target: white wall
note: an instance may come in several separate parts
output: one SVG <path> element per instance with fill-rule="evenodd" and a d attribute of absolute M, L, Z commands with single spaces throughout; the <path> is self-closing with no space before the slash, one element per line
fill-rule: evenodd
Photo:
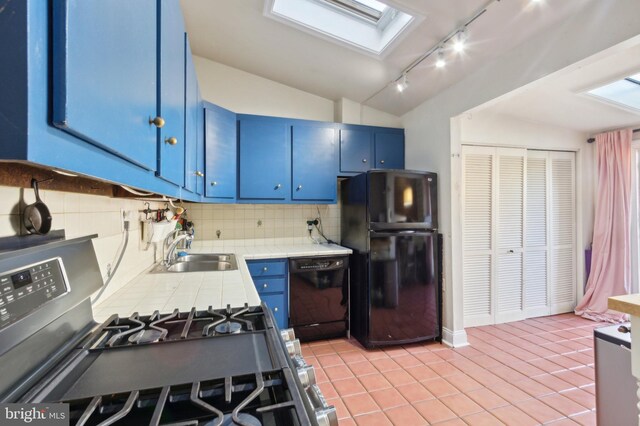
<path fill-rule="evenodd" d="M 333 121 L 334 111 L 333 101 L 242 71 L 198 56 L 193 56 L 194 62 L 203 99 L 230 110 L 239 113 L 276 116 L 325 121 Z"/>
<path fill-rule="evenodd" d="M 362 105 L 357 102 L 344 98 L 334 101 L 234 68 L 210 60 L 202 57 L 194 56 L 194 62 L 203 99 L 238 113 L 252 114 L 346 123 L 390 127 L 402 127 L 402 121 L 399 117 Z"/>
<path fill-rule="evenodd" d="M 456 344 L 464 344 L 466 340 L 462 322 L 461 281 L 452 276 L 452 195 L 460 190 L 454 186 L 451 176 L 459 174 L 459 163 L 452 155 L 451 138 L 459 139 L 451 125 L 450 119 L 566 67 L 579 66 L 577 62 L 640 34 L 640 3 L 636 0 L 620 0 L 613 2 L 601 2 L 574 15 L 560 25 L 542 33 L 480 68 L 463 80 L 433 97 L 402 117 L 406 136 L 406 168 L 431 170 L 439 173 L 440 227 L 445 237 L 444 258 L 445 298 L 444 319 L 445 339 Z"/>
<path fill-rule="evenodd" d="M 346 98 L 342 98 L 335 102 L 335 108 L 334 119 L 336 122 L 353 124 L 370 125 L 377 126 L 402 128 L 402 119 L 398 117 L 361 104 L 352 100 Z"/>
<path fill-rule="evenodd" d="M 140 224 L 137 211 L 146 208 L 141 201 L 47 190 L 40 189 L 40 195 L 52 214 L 52 230 L 64 229 L 67 239 L 98 233 L 98 237 L 92 240 L 102 275 L 106 277 L 108 264 L 114 265 L 115 257 L 123 240 L 121 210 L 134 212 L 134 220 L 130 223 L 129 242 L 123 260 L 113 279 L 101 297 L 102 301 L 137 275 L 152 265 L 154 261 L 154 248 L 147 249 L 141 238 Z M 26 205 L 36 202 L 33 190 L 0 185 L 0 237 L 29 234 L 21 225 L 21 213 Z M 161 204 L 151 203 L 152 208 L 157 208 Z"/>

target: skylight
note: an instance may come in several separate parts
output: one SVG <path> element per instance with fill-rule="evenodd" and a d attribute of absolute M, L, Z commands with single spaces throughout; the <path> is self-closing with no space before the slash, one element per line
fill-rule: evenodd
<path fill-rule="evenodd" d="M 283 22 L 315 35 L 377 56 L 382 54 L 395 41 L 413 25 L 421 20 L 407 13 L 376 0 L 267 0 L 265 8 L 265 15 Z"/>
<path fill-rule="evenodd" d="M 639 73 L 594 89 L 588 92 L 591 95 L 624 107 L 634 109 L 640 112 L 640 73 Z"/>

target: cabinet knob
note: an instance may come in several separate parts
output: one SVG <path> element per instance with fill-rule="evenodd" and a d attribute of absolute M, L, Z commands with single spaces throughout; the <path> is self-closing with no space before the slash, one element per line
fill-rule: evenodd
<path fill-rule="evenodd" d="M 161 128 L 165 125 L 165 121 L 162 117 L 158 116 L 153 118 L 149 117 L 149 122 L 150 126 L 152 124 L 159 128 Z"/>
<path fill-rule="evenodd" d="M 367 159 L 365 158 L 363 158 L 362 161 L 363 163 L 367 163 Z"/>
<path fill-rule="evenodd" d="M 275 187 L 276 190 L 281 188 L 283 186 L 281 184 L 277 184 Z"/>
<path fill-rule="evenodd" d="M 274 310 L 274 312 L 278 312 L 278 307 L 275 307 Z"/>
<path fill-rule="evenodd" d="M 205 175 L 202 172 L 198 171 L 197 172 L 196 170 L 195 175 L 199 177 L 203 177 Z"/>
<path fill-rule="evenodd" d="M 211 184 L 211 186 L 217 186 L 218 184 L 218 182 L 216 181 L 212 181 Z"/>
<path fill-rule="evenodd" d="M 302 185 L 298 185 L 297 188 L 298 191 L 302 189 Z"/>
<path fill-rule="evenodd" d="M 266 288 L 264 289 L 268 288 L 268 284 L 266 283 L 264 283 L 263 286 L 263 288 Z"/>
<path fill-rule="evenodd" d="M 512 250 L 508 250 L 509 255 L 510 254 L 514 253 L 514 250 L 510 249 Z"/>
<path fill-rule="evenodd" d="M 266 266 L 264 267 L 263 268 L 264 273 L 265 272 L 268 271 L 268 267 Z"/>
<path fill-rule="evenodd" d="M 175 137 L 170 137 L 165 139 L 165 143 L 166 143 L 173 146 L 174 144 L 175 146 L 178 142 L 178 139 Z"/>
<path fill-rule="evenodd" d="M 385 161 L 384 160 L 380 160 L 380 164 L 385 164 Z"/>

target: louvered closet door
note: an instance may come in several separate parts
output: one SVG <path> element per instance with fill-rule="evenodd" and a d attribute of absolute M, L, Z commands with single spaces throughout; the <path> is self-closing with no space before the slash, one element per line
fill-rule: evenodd
<path fill-rule="evenodd" d="M 550 254 L 551 263 L 550 274 L 550 310 L 551 314 L 567 312 L 574 309 L 576 302 L 576 263 L 575 240 L 575 157 L 574 153 L 562 152 L 553 152 L 549 154 L 550 158 L 551 215 L 550 220 L 551 229 Z"/>
<path fill-rule="evenodd" d="M 464 322 L 465 327 L 493 323 L 493 293 L 492 289 L 493 261 L 493 235 L 494 193 L 493 189 L 495 152 L 494 148 L 464 146 L 462 151 L 463 171 L 463 210 L 462 214 L 463 228 L 463 278 Z"/>
<path fill-rule="evenodd" d="M 497 210 L 496 261 L 495 322 L 499 323 L 519 320 L 524 318 L 523 277 L 524 230 L 525 213 L 526 150 L 522 149 L 498 148 L 496 152 L 497 174 Z"/>
<path fill-rule="evenodd" d="M 550 181 L 549 176 L 549 153 L 545 151 L 527 151 L 527 175 L 526 190 L 527 194 L 526 209 L 525 236 L 524 271 L 524 308 L 526 317 L 533 317 L 549 315 L 548 292 L 549 282 L 548 278 L 549 260 L 549 211 L 550 203 L 548 202 Z"/>

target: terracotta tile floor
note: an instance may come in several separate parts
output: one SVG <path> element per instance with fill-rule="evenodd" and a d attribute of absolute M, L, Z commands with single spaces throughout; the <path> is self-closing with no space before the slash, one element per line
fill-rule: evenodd
<path fill-rule="evenodd" d="M 316 370 L 318 383 L 329 403 L 336 406 L 341 425 L 399 425 L 408 426 L 433 424 L 446 425 L 528 425 L 545 424 L 566 425 L 595 425 L 594 359 L 592 338 L 593 328 L 601 325 L 568 313 L 500 325 L 471 328 L 467 329 L 470 346 L 457 349 L 434 343 L 370 350 L 366 350 L 354 340 L 341 339 L 303 344 L 303 356 Z"/>

